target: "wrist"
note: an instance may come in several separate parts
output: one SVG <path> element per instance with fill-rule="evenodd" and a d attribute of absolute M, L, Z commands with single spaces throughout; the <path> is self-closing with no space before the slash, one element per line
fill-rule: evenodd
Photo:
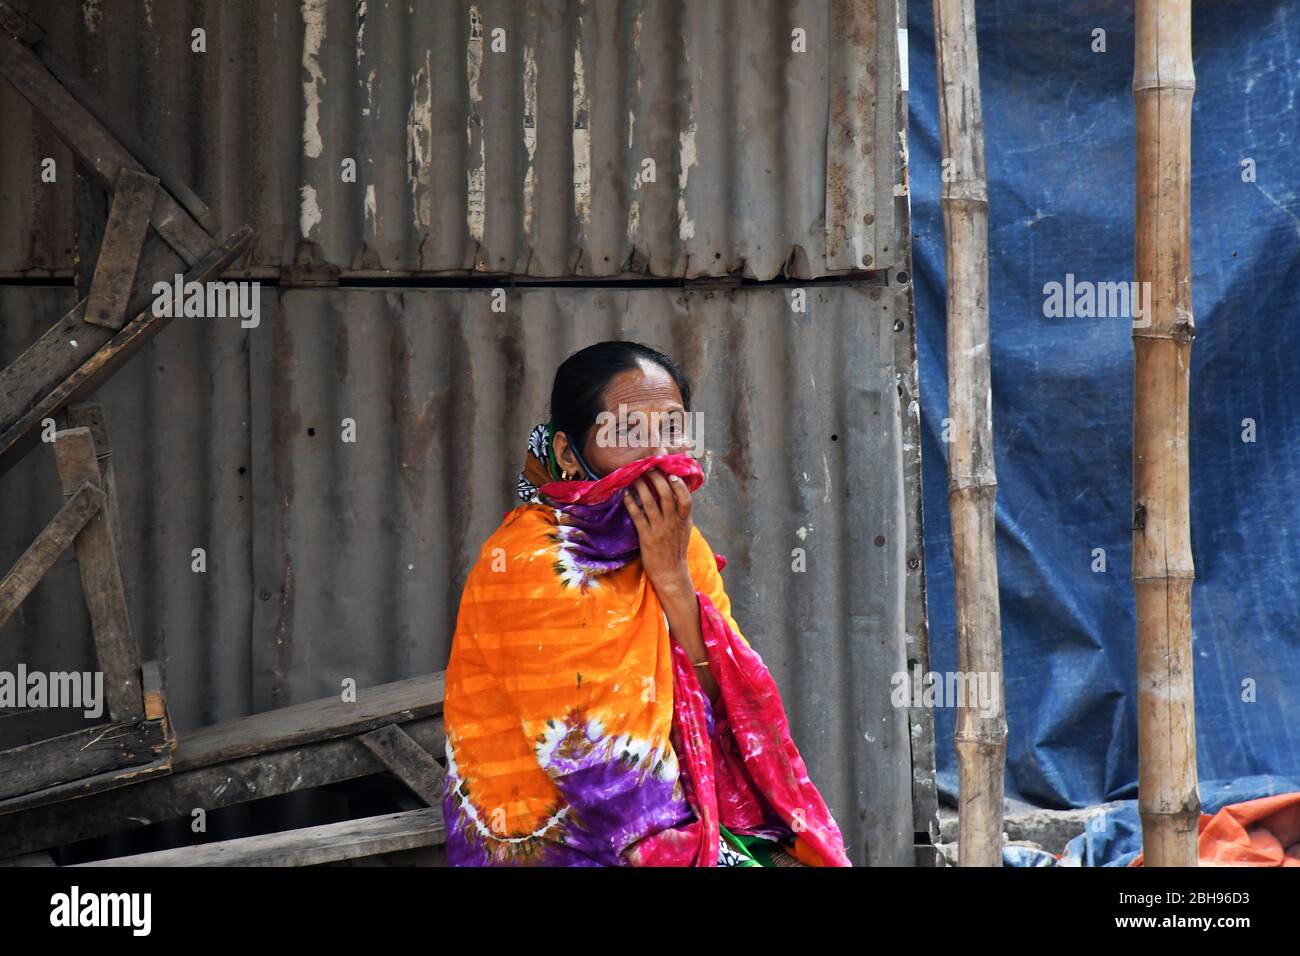
<path fill-rule="evenodd" d="M 677 569 L 653 582 L 661 600 L 683 599 L 688 598 L 695 599 L 695 590 L 688 567 L 684 562 Z"/>

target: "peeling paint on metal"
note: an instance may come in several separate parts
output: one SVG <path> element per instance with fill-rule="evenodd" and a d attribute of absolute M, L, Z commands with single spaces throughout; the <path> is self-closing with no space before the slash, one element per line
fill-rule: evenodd
<path fill-rule="evenodd" d="M 536 184 L 536 172 L 535 168 L 537 141 L 537 73 L 536 50 L 532 45 L 526 45 L 524 52 L 523 91 L 524 95 L 523 133 L 527 159 L 527 169 L 525 174 L 523 190 L 523 232 L 526 237 L 531 237 L 533 232 L 534 208 L 534 199 Z"/>
<path fill-rule="evenodd" d="M 319 61 L 321 46 L 326 37 L 326 0 L 303 0 L 301 10 L 304 31 L 301 61 L 306 77 L 303 82 L 304 111 L 302 140 L 303 154 L 310 158 L 320 158 L 322 151 L 322 142 L 319 128 L 321 100 L 321 87 L 325 85 L 325 79 Z"/>
<path fill-rule="evenodd" d="M 322 220 L 322 213 L 318 203 L 316 190 L 310 184 L 301 186 L 300 194 L 299 215 L 299 232 L 301 239 L 310 240 L 312 231 Z"/>
<path fill-rule="evenodd" d="M 47 27 L 51 49 L 86 76 L 102 78 L 108 105 L 118 116 L 137 117 L 146 143 L 177 169 L 225 225 L 248 222 L 256 232 L 247 268 L 269 276 L 302 256 L 297 208 L 304 184 L 313 187 L 323 216 L 312 230 L 311 260 L 352 277 L 498 272 L 548 278 L 641 275 L 683 278 L 742 273 L 746 278 L 811 277 L 890 266 L 902 252 L 893 244 L 897 163 L 903 145 L 888 110 L 897 81 L 896 10 L 891 0 L 801 0 L 793 15 L 783 0 L 751 0 L 735 18 L 706 5 L 606 4 L 561 0 L 524 8 L 458 0 L 443 5 L 305 0 L 217 7 L 213 0 L 143 6 L 13 0 Z M 72 274 L 75 245 L 62 225 L 30 233 L 27 224 L 68 221 L 75 183 L 63 176 L 55 187 L 19 185 L 5 209 L 12 227 L 0 235 L 0 275 Z M 0 88 L 0 109 L 14 118 L 0 147 L 4 168 L 28 168 L 34 156 L 54 155 L 62 171 L 68 156 L 25 102 Z M 185 37 L 196 21 L 208 29 L 211 56 L 186 58 L 189 82 L 175 83 L 175 45 L 157 39 Z M 791 55 L 788 32 L 792 18 L 827 46 L 826 56 Z M 511 31 L 509 49 L 490 54 L 489 18 L 502 14 Z M 340 183 L 338 161 L 346 157 L 368 171 L 355 189 Z M 641 163 L 655 161 L 658 183 L 640 183 Z M 712 55 L 720 28 L 733 55 Z M 223 51 L 239 49 L 239 69 L 229 69 Z M 872 49 L 851 49 L 858 39 L 875 39 Z"/>
<path fill-rule="evenodd" d="M 86 28 L 89 33 L 93 34 L 97 31 L 102 15 L 101 4 L 101 0 L 84 0 L 82 11 Z"/>
<path fill-rule="evenodd" d="M 679 238 L 685 243 L 695 237 L 695 226 L 690 217 L 687 202 L 687 186 L 690 170 L 697 162 L 695 139 L 698 127 L 694 121 L 694 108 L 692 103 L 691 119 L 686 128 L 679 135 L 679 184 L 678 207 Z"/>
<path fill-rule="evenodd" d="M 481 80 L 484 41 L 482 20 L 477 5 L 471 5 L 469 14 L 470 32 L 467 46 L 466 67 L 469 101 L 467 125 L 467 141 L 470 148 L 470 161 L 466 172 L 467 188 L 467 229 L 477 249 L 483 244 L 486 202 L 485 195 L 486 170 L 485 139 L 480 111 L 482 104 Z"/>
<path fill-rule="evenodd" d="M 412 80 L 412 92 L 406 126 L 407 152 L 407 175 L 414 226 L 418 229 L 428 228 L 432 221 L 431 194 L 429 188 L 431 176 L 431 157 L 433 130 L 432 104 L 433 98 L 430 52 L 426 50 L 424 63 L 418 68 Z"/>
<path fill-rule="evenodd" d="M 591 213 L 591 146 L 589 124 L 590 111 L 583 60 L 581 35 L 582 17 L 578 16 L 578 39 L 574 47 L 572 104 L 573 116 L 572 148 L 573 152 L 573 186 L 574 208 L 580 235 L 584 241 L 589 232 Z"/>

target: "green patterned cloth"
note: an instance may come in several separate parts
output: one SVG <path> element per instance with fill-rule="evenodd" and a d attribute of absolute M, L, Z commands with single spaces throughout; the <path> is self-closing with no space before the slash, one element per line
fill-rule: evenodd
<path fill-rule="evenodd" d="M 763 838 L 742 834 L 734 834 L 719 824 L 721 843 L 718 866 L 776 866 L 771 854 L 773 850 L 778 849 L 778 844 Z"/>

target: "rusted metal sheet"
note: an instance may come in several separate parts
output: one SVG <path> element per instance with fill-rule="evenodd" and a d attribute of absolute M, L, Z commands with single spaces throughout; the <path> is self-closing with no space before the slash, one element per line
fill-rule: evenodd
<path fill-rule="evenodd" d="M 672 277 L 737 274 L 760 279 L 882 269 L 902 260 L 895 240 L 894 197 L 900 189 L 895 0 L 268 0 L 218 4 L 215 0 L 138 4 L 135 0 L 85 0 L 49 5 L 19 0 L 47 30 L 49 44 L 178 172 L 227 228 L 246 222 L 258 231 L 246 265 L 257 274 L 314 277 L 499 272 L 532 277 L 611 276 L 625 273 Z M 64 154 L 26 103 L 0 89 L 6 136 L 0 145 L 0 187 L 13 214 L 0 238 L 0 274 L 70 273 L 73 178 Z M 39 156 L 64 156 L 57 184 L 40 184 Z M 203 52 L 196 52 L 195 30 L 203 30 Z"/>
<path fill-rule="evenodd" d="M 510 507 L 530 428 L 543 418 L 554 369 L 572 350 L 602 338 L 632 337 L 666 349 L 684 365 L 704 417 L 707 481 L 698 498 L 697 522 L 714 548 L 731 559 L 724 575 L 739 624 L 778 678 L 797 741 L 859 864 L 911 863 L 913 818 L 909 713 L 890 703 L 890 675 L 908 669 L 920 569 L 911 567 L 919 486 L 907 460 L 916 442 L 899 365 L 910 351 L 910 320 L 899 288 L 840 283 L 807 287 L 807 313 L 792 311 L 792 287 L 737 290 L 527 288 L 508 290 L 506 313 L 492 312 L 492 289 L 262 290 L 262 324 L 246 330 L 232 320 L 178 319 L 99 392 L 114 447 L 128 595 L 144 658 L 165 660 L 169 708 L 181 732 L 251 712 L 335 694 L 346 677 L 367 686 L 444 668 L 463 579 L 480 545 Z M 14 560 L 58 505 L 51 464 L 38 448 L 0 482 L 0 564 Z M 84 633 L 74 569 L 43 583 L 0 635 L 2 661 Z M 24 310 L 12 297 L 67 299 L 67 292 L 6 289 L 6 314 L 57 314 L 59 304 Z M 6 329 L 3 362 L 21 345 Z M 204 548 L 206 571 L 194 571 L 194 548 Z M 349 419 L 355 423 L 355 442 L 343 441 Z M 807 572 L 793 570 L 801 548 Z"/>

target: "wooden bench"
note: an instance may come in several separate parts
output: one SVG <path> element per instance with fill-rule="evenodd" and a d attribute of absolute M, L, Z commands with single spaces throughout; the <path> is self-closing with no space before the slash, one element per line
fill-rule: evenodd
<path fill-rule="evenodd" d="M 442 716 L 444 674 L 437 673 L 358 690 L 355 703 L 333 697 L 260 713 L 202 729 L 182 738 L 172 756 L 171 773 L 108 790 L 82 794 L 65 791 L 58 800 L 0 815 L 0 858 L 26 854 L 94 837 L 190 816 L 195 806 L 211 810 L 386 772 L 394 773 L 423 804 L 439 811 L 444 771 L 433 755 L 442 754 L 446 744 Z"/>
<path fill-rule="evenodd" d="M 309 866 L 437 845 L 446 842 L 441 810 L 430 808 L 383 815 L 275 833 L 77 864 L 83 867 L 190 866 Z"/>

